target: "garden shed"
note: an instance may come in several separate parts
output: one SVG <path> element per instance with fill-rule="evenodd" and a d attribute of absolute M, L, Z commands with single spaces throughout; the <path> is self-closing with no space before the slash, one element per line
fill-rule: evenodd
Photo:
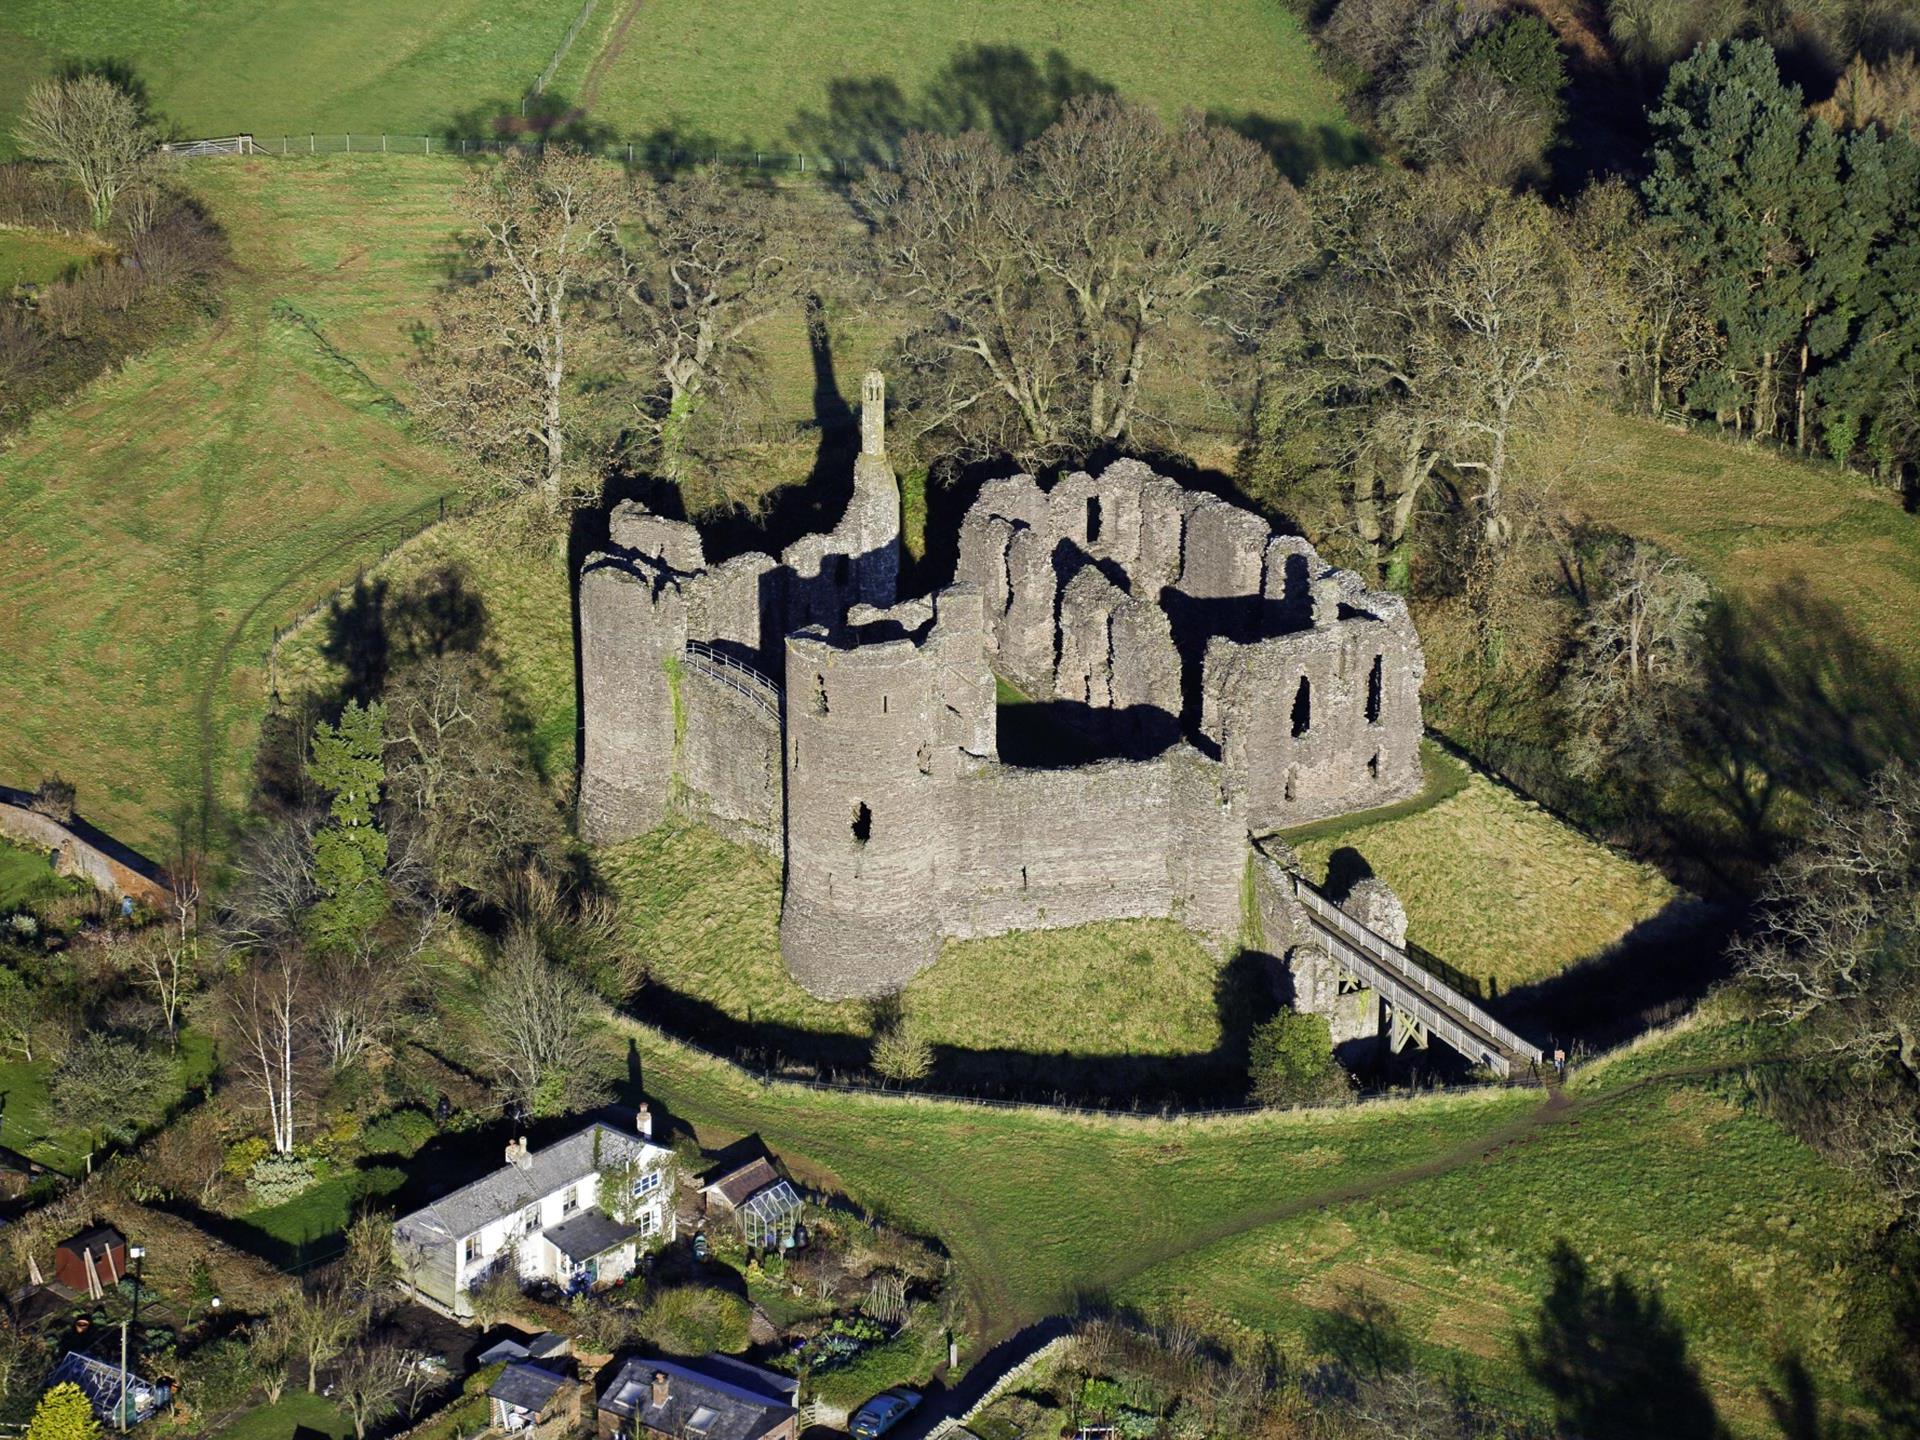
<path fill-rule="evenodd" d="M 55 1250 L 55 1279 L 57 1283 L 81 1294 L 96 1295 L 117 1284 L 127 1273 L 127 1241 L 118 1230 L 108 1225 L 98 1225 L 82 1231 L 59 1243 Z"/>

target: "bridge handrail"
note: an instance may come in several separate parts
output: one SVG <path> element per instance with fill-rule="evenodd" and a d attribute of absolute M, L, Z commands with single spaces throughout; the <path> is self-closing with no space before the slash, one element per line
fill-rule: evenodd
<path fill-rule="evenodd" d="M 701 641 L 689 640 L 685 646 L 686 657 L 698 663 L 698 667 L 712 679 L 751 700 L 776 718 L 780 717 L 783 701 L 783 689 L 763 672 Z"/>
<path fill-rule="evenodd" d="M 1485 1064 L 1503 1076 L 1511 1074 L 1511 1059 L 1498 1042 L 1486 1034 L 1477 1034 L 1458 1023 L 1434 1001 L 1407 988 L 1388 969 L 1326 926 L 1322 933 L 1335 952 L 1335 959 L 1355 974 L 1355 978 L 1375 989 L 1398 1009 L 1408 1012 L 1466 1059 Z"/>
<path fill-rule="evenodd" d="M 1544 1053 L 1463 995 L 1413 962 L 1405 952 L 1363 923 L 1350 916 L 1301 875 L 1292 876 L 1296 895 L 1323 923 L 1339 929 L 1382 968 L 1392 970 L 1405 981 L 1419 986 L 1426 994 L 1443 997 L 1448 1007 L 1463 1015 L 1488 1035 L 1518 1054 L 1539 1062 Z"/>

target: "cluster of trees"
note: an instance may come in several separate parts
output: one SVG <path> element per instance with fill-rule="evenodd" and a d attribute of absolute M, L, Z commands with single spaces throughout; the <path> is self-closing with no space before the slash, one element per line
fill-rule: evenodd
<path fill-rule="evenodd" d="M 1806 112 L 1799 88 L 1782 82 L 1772 50 L 1757 40 L 1705 48 L 1671 71 L 1663 104 L 1650 116 L 1654 131 L 1653 170 L 1645 186 L 1652 221 L 1693 273 L 1693 282 L 1718 341 L 1684 393 L 1688 407 L 1711 412 L 1738 432 L 1782 440 L 1805 454 L 1818 444 L 1842 464 L 1863 459 L 1887 478 L 1903 480 L 1920 456 L 1920 323 L 1911 303 L 1920 283 L 1920 144 L 1905 127 L 1884 132 L 1875 124 L 1843 134 Z"/>
<path fill-rule="evenodd" d="M 105 369 L 217 305 L 217 275 L 226 254 L 222 236 L 191 200 L 169 183 L 153 125 L 135 95 L 110 76 L 82 71 L 43 82 L 29 91 L 13 136 L 28 162 L 0 166 L 0 223 L 86 236 L 98 246 L 97 253 L 68 276 L 33 293 L 0 297 L 0 430 L 18 424 L 30 413 L 85 384 Z"/>
<path fill-rule="evenodd" d="M 293 1154 L 314 1107 L 333 1093 L 358 1094 L 369 1067 L 421 1028 L 444 1026 L 449 1003 L 472 992 L 470 1051 L 510 1100 L 539 1115 L 577 1108 L 600 1096 L 604 1068 L 588 1040 L 597 998 L 624 999 L 637 981 L 609 906 L 580 894 L 566 878 L 563 819 L 530 758 L 489 659 L 476 649 L 459 646 L 402 653 L 381 680 L 379 699 L 345 701 L 333 720 L 296 716 L 278 742 L 307 752 L 262 799 L 268 813 L 243 847 L 217 927 L 229 961 L 219 1012 L 231 1058 L 278 1154 Z M 479 974 L 450 976 L 444 967 L 457 919 L 477 919 L 491 936 Z M 401 595 L 394 608 L 405 612 L 418 596 Z"/>

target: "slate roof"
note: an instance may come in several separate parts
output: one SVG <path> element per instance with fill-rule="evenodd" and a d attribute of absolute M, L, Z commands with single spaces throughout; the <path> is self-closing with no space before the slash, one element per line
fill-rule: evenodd
<path fill-rule="evenodd" d="M 757 1369 L 737 1361 L 714 1364 L 720 1357 L 709 1356 L 698 1364 L 702 1367 L 638 1356 L 624 1362 L 599 1401 L 599 1408 L 640 1427 L 679 1437 L 698 1434 L 704 1440 L 757 1440 L 794 1415 L 794 1405 L 770 1398 L 767 1391 L 781 1389 L 781 1378 L 762 1371 L 751 1377 L 740 1372 Z M 656 1371 L 668 1377 L 668 1394 L 664 1405 L 653 1405 L 651 1380 Z"/>
<path fill-rule="evenodd" d="M 758 1191 L 777 1182 L 780 1177 L 766 1157 L 758 1157 L 709 1183 L 705 1188 L 710 1193 L 718 1194 L 728 1205 L 736 1208 Z"/>
<path fill-rule="evenodd" d="M 515 1361 L 507 1365 L 488 1389 L 488 1395 L 509 1405 L 537 1414 L 542 1411 L 561 1387 L 569 1382 L 567 1377 L 534 1363 Z"/>
<path fill-rule="evenodd" d="M 543 1232 L 543 1237 L 555 1246 L 563 1256 L 573 1261 L 584 1261 L 604 1253 L 640 1234 L 638 1227 L 615 1220 L 597 1208 L 590 1208 Z"/>
<path fill-rule="evenodd" d="M 594 1136 L 600 1135 L 601 1164 L 613 1163 L 636 1151 L 661 1149 L 599 1122 L 531 1154 L 528 1169 L 508 1164 L 399 1220 L 398 1227 L 434 1232 L 459 1241 L 493 1221 L 508 1216 L 594 1173 Z"/>

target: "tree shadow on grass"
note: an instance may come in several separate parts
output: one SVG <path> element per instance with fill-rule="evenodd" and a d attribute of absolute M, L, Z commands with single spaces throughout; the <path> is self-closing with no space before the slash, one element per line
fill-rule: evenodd
<path fill-rule="evenodd" d="M 834 78 L 827 83 L 828 101 L 825 111 L 802 111 L 788 129 L 795 145 L 842 160 L 871 165 L 891 163 L 904 136 L 917 130 L 953 135 L 972 130 L 989 132 L 1002 147 L 1016 151 L 1054 123 L 1072 100 L 1085 95 L 1114 93 L 1114 86 L 1052 49 L 1039 60 L 1016 45 L 975 44 L 959 47 L 918 98 L 910 98 L 892 75 Z"/>
<path fill-rule="evenodd" d="M 1756 601 L 1729 603 L 1713 615 L 1708 632 L 1708 700 L 1683 757 L 1685 807 L 1662 806 L 1650 795 L 1642 803 L 1661 817 L 1669 852 L 1704 870 L 1703 882 L 1748 894 L 1760 871 L 1777 859 L 1798 833 L 1809 804 L 1856 799 L 1877 771 L 1895 759 L 1920 753 L 1920 698 L 1901 663 L 1872 640 L 1845 609 L 1785 583 Z"/>
<path fill-rule="evenodd" d="M 1324 123 L 1310 126 L 1295 120 L 1274 117 L 1255 111 L 1210 110 L 1207 115 L 1208 122 L 1235 130 L 1265 149 L 1281 173 L 1296 184 L 1302 184 L 1320 169 L 1344 169 L 1377 163 L 1380 153 L 1367 137 L 1355 131 Z"/>
<path fill-rule="evenodd" d="M 1531 1375 L 1552 1397 L 1560 1432 L 1590 1440 L 1636 1440 L 1656 1434 L 1670 1440 L 1725 1440 L 1728 1434 L 1689 1352 L 1685 1334 L 1654 1287 L 1641 1287 L 1622 1271 L 1603 1281 L 1591 1273 L 1585 1260 L 1561 1239 L 1548 1255 L 1549 1288 L 1532 1332 L 1519 1337 L 1520 1358 Z"/>

